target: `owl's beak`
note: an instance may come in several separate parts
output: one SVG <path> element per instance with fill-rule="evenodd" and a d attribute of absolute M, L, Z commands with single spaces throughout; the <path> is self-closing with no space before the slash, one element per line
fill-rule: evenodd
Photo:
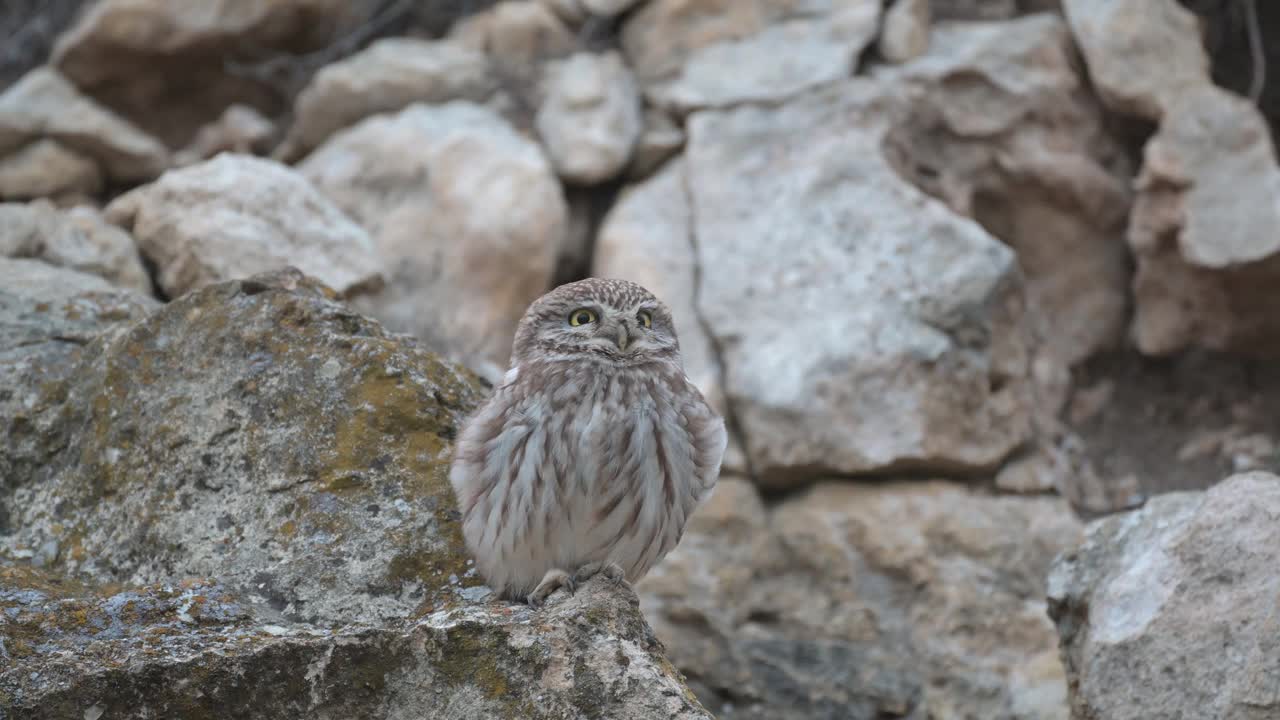
<path fill-rule="evenodd" d="M 617 326 L 615 338 L 615 342 L 620 351 L 624 351 L 627 349 L 630 339 L 628 329 L 625 323 L 619 323 Z"/>

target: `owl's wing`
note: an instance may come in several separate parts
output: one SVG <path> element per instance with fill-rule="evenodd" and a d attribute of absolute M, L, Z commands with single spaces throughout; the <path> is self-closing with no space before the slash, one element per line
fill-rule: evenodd
<path fill-rule="evenodd" d="M 694 475 L 691 489 L 697 501 L 701 502 L 707 495 L 717 480 L 727 443 L 727 435 L 724 420 L 710 405 L 692 382 L 684 377 L 685 391 L 682 395 L 686 399 L 681 414 L 686 430 L 690 437 L 694 468 Z"/>

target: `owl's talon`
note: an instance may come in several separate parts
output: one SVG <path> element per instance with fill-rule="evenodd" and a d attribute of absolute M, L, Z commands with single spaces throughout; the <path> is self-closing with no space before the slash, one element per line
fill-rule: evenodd
<path fill-rule="evenodd" d="M 609 561 L 605 562 L 595 562 L 584 565 L 575 572 L 574 579 L 579 583 L 584 582 L 595 575 L 600 574 L 616 586 L 621 586 L 626 583 L 625 571 L 616 562 Z"/>
<path fill-rule="evenodd" d="M 542 607 L 549 596 L 560 588 L 564 588 L 572 595 L 576 589 L 575 579 L 566 572 L 558 569 L 552 569 L 545 574 L 542 580 L 527 598 L 528 604 L 534 608 Z"/>

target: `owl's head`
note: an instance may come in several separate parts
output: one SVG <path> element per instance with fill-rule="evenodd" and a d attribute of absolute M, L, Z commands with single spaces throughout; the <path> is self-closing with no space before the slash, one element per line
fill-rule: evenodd
<path fill-rule="evenodd" d="M 648 290 L 633 282 L 617 279 L 590 278 L 557 287 L 532 303 L 519 324 L 513 344 L 512 365 L 518 365 L 532 359 L 558 359 L 591 358 L 625 364 L 661 359 L 678 359 L 678 341 L 669 309 Z"/>

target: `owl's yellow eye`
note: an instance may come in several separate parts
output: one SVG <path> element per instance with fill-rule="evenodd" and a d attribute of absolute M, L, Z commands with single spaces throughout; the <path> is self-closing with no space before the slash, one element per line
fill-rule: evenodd
<path fill-rule="evenodd" d="M 596 322 L 597 318 L 595 313 L 589 309 L 582 308 L 571 312 L 569 316 L 569 324 L 575 327 Z"/>
<path fill-rule="evenodd" d="M 641 310 L 637 314 L 638 321 L 646 328 L 650 328 L 652 324 L 652 318 L 649 312 Z"/>

